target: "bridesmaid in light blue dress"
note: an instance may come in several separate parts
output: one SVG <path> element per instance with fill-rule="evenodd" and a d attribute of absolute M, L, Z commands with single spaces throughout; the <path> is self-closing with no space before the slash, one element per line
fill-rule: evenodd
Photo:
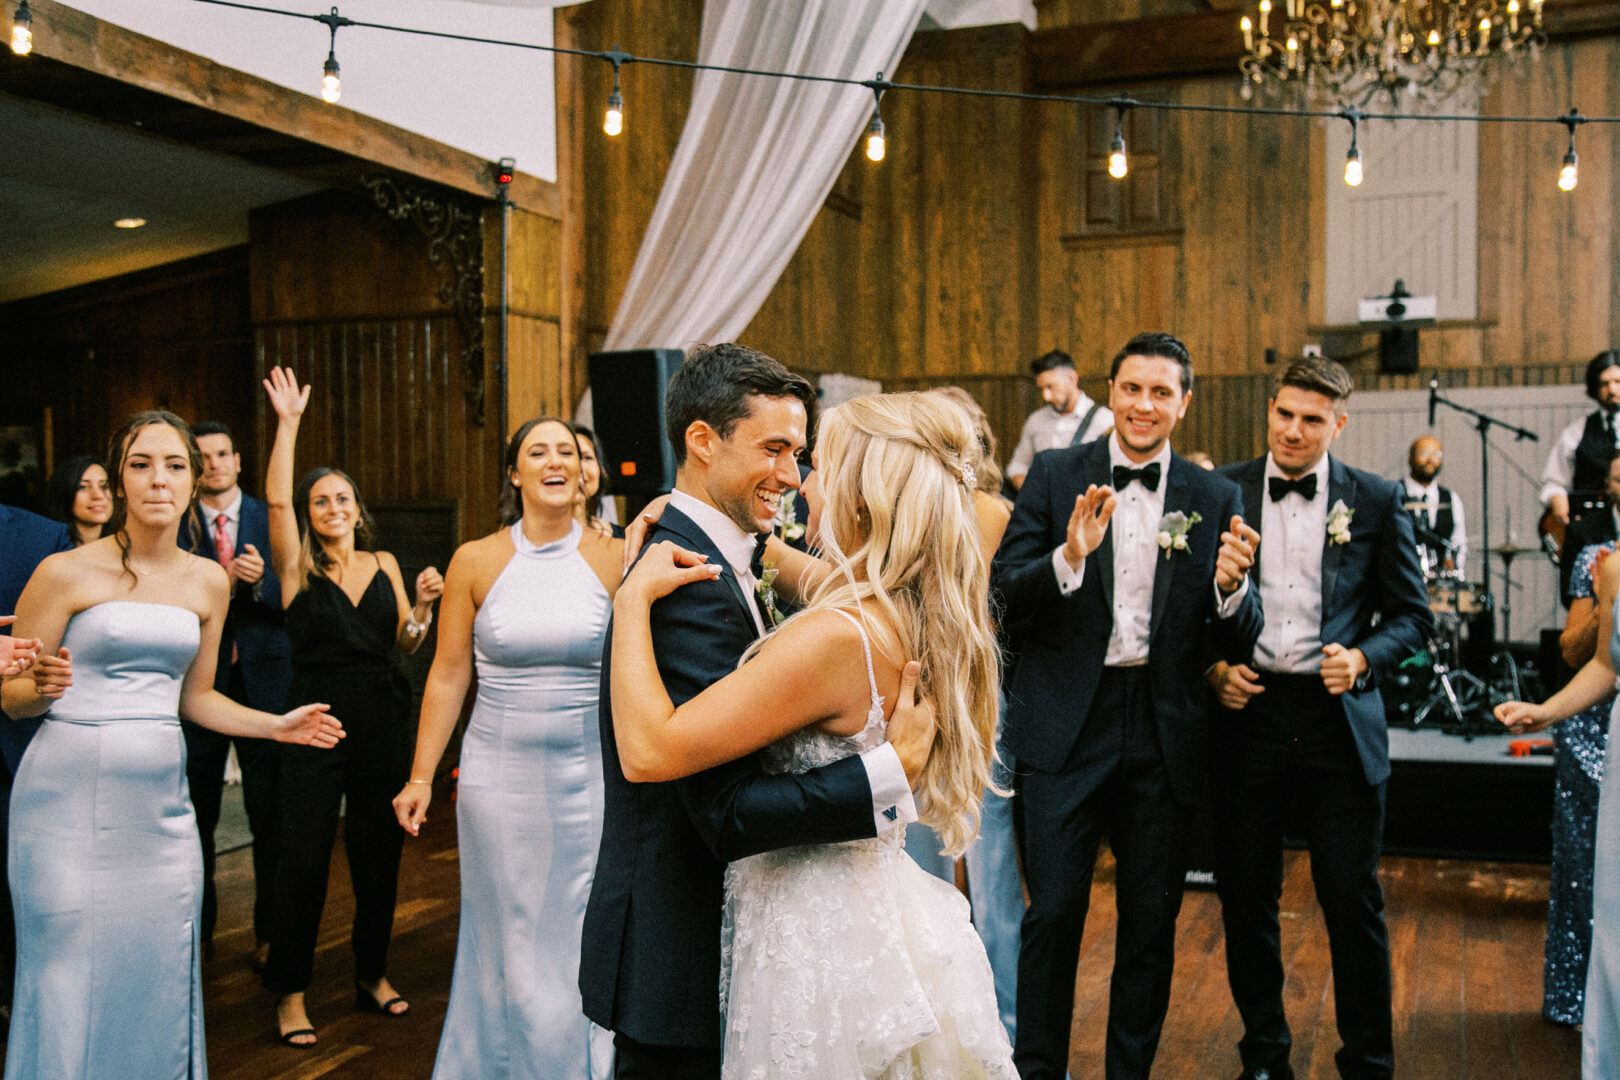
<path fill-rule="evenodd" d="M 202 1080 L 206 1075 L 198 945 L 202 879 L 197 828 L 186 785 L 180 716 L 224 733 L 332 746 L 342 731 L 321 705 L 309 705 L 279 718 L 242 707 L 213 690 L 214 667 L 228 600 L 228 580 L 219 564 L 184 552 L 175 544 L 179 521 L 190 505 L 202 461 L 187 427 L 170 413 L 152 412 L 134 416 L 113 439 L 114 509 L 106 537 L 42 562 L 18 603 L 17 627 L 43 644 L 31 669 L 4 681 L 3 709 L 14 718 L 43 716 L 45 721 L 19 764 L 11 802 L 8 875 L 15 907 L 18 949 L 6 1080 Z"/>
<path fill-rule="evenodd" d="M 1582 1080 L 1611 1080 L 1620 1074 L 1620 739 L 1608 739 L 1597 815 L 1592 902 L 1592 938 L 1586 978 L 1582 1040 Z M 1620 612 L 1614 601 L 1620 586 L 1620 558 L 1610 557 L 1598 571 L 1596 588 L 1600 632 L 1595 656 L 1562 689 L 1541 705 L 1510 701 L 1496 707 L 1497 718 L 1515 732 L 1533 732 L 1574 715 L 1615 692 L 1620 661 Z"/>
<path fill-rule="evenodd" d="M 431 800 L 431 782 L 460 713 L 474 665 L 478 679 L 475 706 L 461 745 L 456 808 L 462 903 L 457 956 L 447 1016 L 433 1073 L 434 1080 L 585 1080 L 612 1072 L 611 1036 L 584 1019 L 577 982 L 583 914 L 592 881 L 602 822 L 602 773 L 597 716 L 602 651 L 622 558 L 622 543 L 582 527 L 573 514 L 581 495 L 579 442 L 567 422 L 543 418 L 520 427 L 506 448 L 504 509 L 511 526 L 459 549 L 450 565 L 441 610 L 439 643 L 425 693 L 412 778 L 394 803 L 402 826 L 415 836 Z"/>

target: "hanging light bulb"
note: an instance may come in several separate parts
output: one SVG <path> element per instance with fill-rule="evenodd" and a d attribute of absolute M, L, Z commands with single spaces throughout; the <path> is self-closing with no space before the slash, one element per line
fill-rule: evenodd
<path fill-rule="evenodd" d="M 1108 164 L 1109 175 L 1116 179 L 1123 179 L 1128 174 L 1128 164 L 1125 142 L 1122 129 L 1124 112 L 1122 108 L 1116 112 L 1116 129 L 1110 145 Z"/>
<path fill-rule="evenodd" d="M 867 128 L 865 153 L 869 160 L 876 162 L 882 162 L 886 156 L 886 145 L 885 126 L 878 109 L 875 108 Z"/>
<path fill-rule="evenodd" d="M 1351 125 L 1352 139 L 1347 155 L 1344 171 L 1344 182 L 1351 187 L 1357 187 L 1363 182 L 1363 169 L 1358 140 L 1359 123 L 1360 115 L 1358 111 L 1346 110 L 1346 115 Z"/>
<path fill-rule="evenodd" d="M 619 65 L 615 62 L 614 71 L 614 87 L 607 100 L 607 107 L 604 115 L 603 130 L 609 137 L 619 135 L 623 129 L 623 97 L 621 91 Z"/>
<path fill-rule="evenodd" d="M 336 104 L 341 98 L 341 89 L 340 68 L 334 53 L 330 53 L 323 67 L 323 73 L 321 95 L 326 102 Z"/>
<path fill-rule="evenodd" d="M 1578 157 L 1572 145 L 1564 157 L 1558 180 L 1558 187 L 1565 192 L 1574 190 L 1578 182 Z"/>
<path fill-rule="evenodd" d="M 18 56 L 28 55 L 33 49 L 32 17 L 27 0 L 22 0 L 15 11 L 11 42 L 11 49 Z"/>

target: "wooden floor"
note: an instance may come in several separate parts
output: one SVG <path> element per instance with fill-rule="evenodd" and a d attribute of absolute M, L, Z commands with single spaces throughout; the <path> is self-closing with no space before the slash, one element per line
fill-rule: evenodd
<path fill-rule="evenodd" d="M 1390 858 L 1383 867 L 1393 951 L 1397 1073 L 1404 1080 L 1573 1080 L 1578 1076 L 1579 1036 L 1540 1020 L 1540 979 L 1548 874 L 1545 866 Z M 457 928 L 457 867 L 452 815 L 441 812 L 417 840 L 407 840 L 389 976 L 413 1004 L 408 1018 L 390 1019 L 352 1012 L 352 971 L 346 933 L 353 907 L 339 844 L 309 1006 L 321 1040 L 313 1052 L 283 1048 L 274 1038 L 272 999 L 249 971 L 251 864 L 247 849 L 219 858 L 221 903 L 215 955 L 204 967 L 209 1064 L 212 1080 L 428 1080 L 446 1006 Z M 1186 897 L 1178 932 L 1176 978 L 1155 1077 L 1230 1080 L 1241 1071 L 1235 1045 L 1241 1030 L 1226 987 L 1218 901 L 1211 891 L 1191 890 Z M 1290 854 L 1282 906 L 1287 1008 L 1295 1035 L 1293 1066 L 1300 1078 L 1334 1078 L 1335 1031 L 1328 949 L 1304 854 Z M 1071 1068 L 1074 1080 L 1101 1078 L 1107 993 L 1115 919 L 1110 865 L 1100 865 L 1081 962 Z"/>

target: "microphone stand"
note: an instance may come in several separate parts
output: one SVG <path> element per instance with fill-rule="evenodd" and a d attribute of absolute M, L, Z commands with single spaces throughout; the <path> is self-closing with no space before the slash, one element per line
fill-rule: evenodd
<path fill-rule="evenodd" d="M 1482 554 L 1485 563 L 1484 592 L 1486 603 L 1491 603 L 1492 589 L 1491 581 L 1492 577 L 1490 539 L 1489 432 L 1492 427 L 1499 427 L 1513 434 L 1517 440 L 1539 441 L 1536 433 L 1501 420 L 1452 400 L 1441 394 L 1437 378 L 1430 378 L 1430 405 L 1431 427 L 1436 406 L 1441 405 L 1472 418 L 1474 426 L 1479 433 L 1482 490 L 1481 517 Z"/>

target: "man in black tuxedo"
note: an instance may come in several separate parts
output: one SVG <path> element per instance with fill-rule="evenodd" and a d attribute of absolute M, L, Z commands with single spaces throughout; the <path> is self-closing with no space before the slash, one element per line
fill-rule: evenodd
<path fill-rule="evenodd" d="M 280 581 L 266 558 L 270 549 L 267 504 L 244 493 L 238 484 L 242 465 L 230 431 L 223 423 L 203 421 L 192 429 L 204 460 L 197 507 L 201 536 L 192 536 L 189 524 L 181 529 L 180 545 L 198 554 L 219 560 L 230 576 L 231 598 L 217 662 L 215 688 L 243 705 L 278 714 L 286 708 L 291 666 L 289 641 L 283 628 Z M 270 740 L 226 736 L 186 721 L 182 725 L 187 748 L 187 778 L 198 821 L 204 868 L 201 938 L 208 948 L 216 922 L 215 835 L 221 811 L 225 764 L 233 740 L 242 774 L 244 807 L 253 839 L 255 968 L 263 967 L 273 916 L 279 826 L 278 749 Z"/>
<path fill-rule="evenodd" d="M 1568 525 L 1560 556 L 1560 596 L 1566 609 L 1571 603 L 1570 582 L 1573 568 L 1583 549 L 1591 545 L 1613 543 L 1620 535 L 1620 453 L 1610 459 L 1607 470 L 1605 487 L 1606 505 L 1602 508 L 1588 513 Z"/>
<path fill-rule="evenodd" d="M 1278 920 L 1285 832 L 1304 838 L 1310 850 L 1312 877 L 1329 934 L 1338 1027 L 1343 1046 L 1335 1058 L 1341 1077 L 1388 1078 L 1393 1072 L 1390 960 L 1378 869 L 1389 764 L 1387 727 L 1378 684 L 1423 644 L 1432 623 L 1409 515 L 1399 485 L 1333 460 L 1326 451 L 1346 423 L 1345 407 L 1353 385 L 1343 366 L 1310 356 L 1285 368 L 1268 408 L 1268 456 L 1220 470 L 1242 488 L 1246 520 L 1259 523 L 1263 538 L 1253 580 L 1265 607 L 1265 625 L 1249 662 L 1215 665 L 1209 676 L 1223 709 L 1217 710 L 1215 768 L 1217 881 L 1223 905 L 1229 981 L 1246 1029 L 1240 1047 L 1245 1079 L 1291 1079 Z"/>
<path fill-rule="evenodd" d="M 767 776 L 756 754 L 677 782 L 631 783 L 621 768 L 611 719 L 611 626 L 602 668 L 601 733 L 605 787 L 602 841 L 583 931 L 580 984 L 585 1014 L 614 1033 L 620 1080 L 715 1080 L 720 1072 L 722 1021 L 718 1008 L 724 862 L 788 846 L 869 838 L 916 818 L 910 787 L 926 760 L 933 727 L 926 715 L 897 709 L 887 745 L 804 774 Z M 799 484 L 797 461 L 817 406 L 813 388 L 769 356 L 732 344 L 695 347 L 669 385 L 665 420 L 679 465 L 676 489 L 646 542 L 669 540 L 723 568 L 720 577 L 684 586 L 652 605 L 651 628 L 661 678 L 677 706 L 734 670 L 742 654 L 769 625 L 756 594 L 756 558 L 781 503 Z"/>
<path fill-rule="evenodd" d="M 1114 357 L 1109 388 L 1114 434 L 1087 444 L 1036 455 L 992 567 L 992 585 L 1004 602 L 1003 628 L 1017 659 L 1008 683 L 1003 743 L 1019 764 L 1015 790 L 1022 812 L 1021 846 L 1031 902 L 1023 920 L 1018 982 L 1015 1061 L 1024 1080 L 1061 1080 L 1067 1064 L 1077 964 L 1099 840 L 1106 833 L 1117 861 L 1118 929 L 1109 1003 L 1106 1076 L 1147 1078 L 1169 1002 L 1175 928 L 1185 877 L 1190 816 L 1205 787 L 1208 709 L 1203 673 L 1218 656 L 1246 656 L 1262 625 L 1256 593 L 1244 583 L 1256 536 L 1241 521 L 1237 487 L 1171 452 L 1168 438 L 1190 402 L 1193 369 L 1184 345 L 1169 334 L 1140 334 Z"/>

